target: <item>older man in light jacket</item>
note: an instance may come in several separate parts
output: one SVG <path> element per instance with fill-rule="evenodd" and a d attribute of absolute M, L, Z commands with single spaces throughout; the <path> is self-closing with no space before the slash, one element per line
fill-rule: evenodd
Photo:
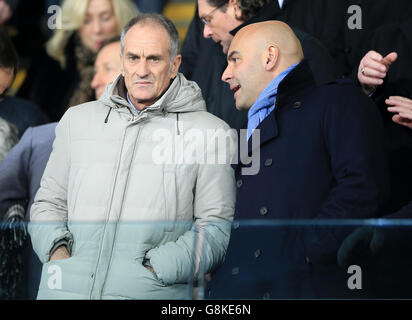
<path fill-rule="evenodd" d="M 32 208 L 29 229 L 34 248 L 43 264 L 38 299 L 182 299 L 188 297 L 191 281 L 219 266 L 223 261 L 228 243 L 235 199 L 234 175 L 230 163 L 230 143 L 216 145 L 215 141 L 234 141 L 227 124 L 207 112 L 200 90 L 194 82 L 187 81 L 178 71 L 182 56 L 177 54 L 178 38 L 176 28 L 169 20 L 159 15 L 142 14 L 128 23 L 122 34 L 122 73 L 106 90 L 100 100 L 70 108 L 57 126 L 53 149 Z"/>

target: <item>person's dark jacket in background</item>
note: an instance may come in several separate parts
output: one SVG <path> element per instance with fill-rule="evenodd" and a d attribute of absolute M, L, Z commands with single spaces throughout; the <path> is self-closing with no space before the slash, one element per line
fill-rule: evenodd
<path fill-rule="evenodd" d="M 412 299 L 412 277 L 411 273 L 412 263 L 412 201 L 396 212 L 385 216 L 368 226 L 359 227 L 349 234 L 343 242 L 337 254 L 339 265 L 343 270 L 347 270 L 350 265 L 357 265 L 362 267 L 362 274 L 365 275 L 363 279 L 362 290 L 368 298 L 377 299 Z"/>
<path fill-rule="evenodd" d="M 342 241 L 351 230 L 336 225 L 326 226 L 294 225 L 295 220 L 306 219 L 315 222 L 324 219 L 359 219 L 377 216 L 387 194 L 387 179 L 383 140 L 383 126 L 377 109 L 368 97 L 349 80 L 338 80 L 317 87 L 306 62 L 302 62 L 279 85 L 275 110 L 256 128 L 260 130 L 260 169 L 257 175 L 241 175 L 242 165 L 235 166 L 237 185 L 237 196 L 232 233 L 224 264 L 212 277 L 207 297 L 214 299 L 227 298 L 231 299 L 294 298 L 342 298 L 352 294 L 347 285 L 347 273 L 339 268 L 337 261 L 337 251 Z M 249 220 L 261 222 L 265 227 L 255 229 L 246 227 Z M 273 219 L 285 220 L 289 225 L 274 227 L 269 226 Z"/>
<path fill-rule="evenodd" d="M 6 215 L 10 214 L 10 208 L 16 204 L 25 204 L 26 213 L 23 221 L 28 222 L 30 215 L 30 208 L 37 191 L 40 186 L 40 181 L 52 150 L 52 144 L 54 140 L 56 123 L 51 123 L 46 125 L 30 128 L 28 128 L 20 141 L 9 153 L 0 166 L 0 223 L 4 223 L 9 219 Z M 14 279 L 17 283 L 17 292 L 15 292 L 16 297 L 6 297 L 4 298 L 32 299 L 36 299 L 40 279 L 41 269 L 41 263 L 32 248 L 30 238 L 21 249 L 22 269 L 20 272 L 20 279 Z M 1 248 L 2 256 L 7 248 Z M 12 257 L 5 255 L 10 259 L 17 259 L 17 257 Z"/>
<path fill-rule="evenodd" d="M 393 43 L 393 37 L 398 38 L 400 42 L 402 38 L 406 40 L 401 46 L 411 46 L 410 25 L 410 21 L 412 13 L 412 1 L 408 0 L 396 0 L 392 1 L 384 0 L 342 0 L 345 4 L 344 8 L 346 12 L 349 7 L 354 5 L 361 8 L 362 18 L 362 29 L 352 29 L 348 27 L 347 21 L 351 14 L 346 14 L 347 19 L 345 20 L 343 40 L 346 64 L 352 75 L 356 75 L 358 70 L 359 63 L 363 56 L 370 50 L 374 50 L 385 55 L 382 45 L 385 44 Z M 406 66 L 411 65 L 410 57 L 404 61 L 405 65 L 404 70 L 409 70 Z M 396 28 L 398 31 L 388 34 L 389 31 Z M 390 46 L 386 47 L 391 50 Z M 392 45 L 392 49 L 396 48 Z"/>
<path fill-rule="evenodd" d="M 336 78 L 340 75 L 331 54 L 330 54 L 325 46 L 318 38 L 307 32 L 299 28 L 296 24 L 284 21 L 286 23 L 290 26 L 301 43 L 305 58 L 308 62 L 316 83 L 321 84 L 332 80 Z M 250 24 L 271 20 L 281 20 L 276 18 L 279 7 L 278 2 L 275 1 L 262 7 L 256 15 L 230 32 L 233 36 L 242 28 Z M 322 29 L 328 29 L 327 27 Z M 324 26 L 325 21 L 323 23 Z"/>
<path fill-rule="evenodd" d="M 339 0 L 335 1 L 325 0 L 284 0 L 282 8 L 279 8 L 278 1 L 274 1 L 272 19 L 282 21 L 309 34 L 319 40 L 327 49 L 335 64 L 335 70 L 339 76 L 345 74 L 345 56 L 344 45 L 342 41 L 343 33 L 343 29 L 345 26 L 345 19 L 347 12 L 347 6 L 345 6 L 345 1 Z"/>
<path fill-rule="evenodd" d="M 385 147 L 387 154 L 389 170 L 390 170 L 390 198 L 384 210 L 386 214 L 391 214 L 409 203 L 412 199 L 412 191 L 411 187 L 412 175 L 412 170 L 410 170 L 412 162 L 412 130 L 393 122 L 392 118 L 394 114 L 387 110 L 388 106 L 384 101 L 391 96 L 400 96 L 412 99 L 412 79 L 406 79 L 390 83 L 385 81 L 384 85 L 380 86 L 372 97 L 378 107 L 384 121 L 385 133 Z M 393 65 L 395 68 L 397 61 Z"/>
<path fill-rule="evenodd" d="M 374 34 L 382 41 L 390 41 L 391 38 L 377 31 L 380 28 L 391 28 L 395 24 L 401 25 L 411 17 L 412 11 L 412 2 L 408 0 L 338 0 L 334 1 L 326 0 L 285 0 L 281 9 L 275 1 L 276 10 L 273 15 L 273 19 L 280 20 L 309 34 L 320 40 L 327 49 L 335 62 L 339 75 L 348 76 L 356 75 L 358 65 L 363 56 L 374 47 Z"/>
<path fill-rule="evenodd" d="M 412 194 L 410 186 L 412 179 L 412 170 L 410 170 L 412 159 L 412 130 L 393 122 L 392 118 L 394 114 L 388 111 L 385 101 L 390 96 L 400 96 L 412 99 L 412 77 L 411 73 L 412 67 L 412 37 L 410 33 L 412 29 L 412 19 L 396 22 L 384 25 L 376 29 L 370 38 L 366 51 L 373 50 L 384 56 L 394 51 L 398 53 L 398 58 L 391 66 L 384 80 L 384 84 L 378 87 L 371 97 L 376 103 L 384 121 L 385 131 L 385 144 L 387 152 L 391 177 L 391 195 L 390 200 L 385 210 L 385 214 L 391 214 L 407 204 L 412 200 Z"/>
<path fill-rule="evenodd" d="M 399 60 L 393 64 L 383 85 L 378 87 L 377 91 L 372 96 L 378 107 L 383 119 L 385 128 L 385 145 L 390 173 L 390 198 L 384 210 L 385 214 L 376 225 L 360 227 L 353 231 L 343 242 L 338 253 L 338 261 L 343 270 L 347 269 L 349 265 L 360 265 L 365 275 L 363 289 L 368 298 L 401 299 L 412 299 L 412 277 L 410 271 L 412 267 L 412 193 L 411 189 L 412 173 L 410 169 L 412 161 L 412 130 L 393 122 L 392 119 L 393 113 L 388 112 L 385 100 L 390 96 L 400 96 L 412 99 L 412 79 L 407 79 L 401 76 L 402 80 L 394 81 L 403 70 L 398 68 L 392 69 L 408 56 L 400 53 Z M 393 51 L 403 51 L 398 49 L 407 44 L 399 41 L 399 46 L 390 48 L 383 54 Z M 392 34 L 392 40 L 396 41 L 397 37 L 403 37 L 404 33 Z M 402 222 L 405 219 L 410 219 L 403 226 Z"/>
<path fill-rule="evenodd" d="M 364 51 L 374 50 L 384 56 L 394 51 L 398 53 L 398 59 L 391 65 L 386 78 L 385 79 L 385 84 L 389 84 L 394 90 L 398 86 L 405 87 L 406 81 L 409 81 L 409 89 L 412 82 L 412 76 L 411 72 L 412 68 L 412 37 L 411 33 L 412 27 L 412 18 L 405 21 L 390 24 L 379 27 L 372 34 L 368 46 Z M 384 88 L 387 92 L 389 91 Z"/>
<path fill-rule="evenodd" d="M 18 130 L 19 134 L 19 139 L 23 135 L 25 131 L 28 127 L 37 126 L 48 122 L 48 118 L 44 115 L 36 105 L 24 99 L 2 95 L 0 98 L 0 116 L 16 126 Z"/>
<path fill-rule="evenodd" d="M 17 96 L 30 100 L 38 105 L 45 114 L 49 117 L 50 121 L 59 121 L 62 116 L 69 106 L 71 99 L 81 80 L 80 74 L 77 69 L 77 60 L 75 52 L 75 36 L 72 36 L 67 45 L 65 50 L 66 62 L 66 68 L 62 68 L 57 60 L 53 59 L 43 50 L 33 61 L 27 73 L 27 76 L 23 84 L 17 93 Z M 89 100 L 94 100 L 95 96 L 91 95 Z"/>
<path fill-rule="evenodd" d="M 133 0 L 134 2 L 137 6 L 140 12 L 145 13 L 157 13 L 162 14 L 164 8 L 168 1 L 166 0 Z"/>
<path fill-rule="evenodd" d="M 46 38 L 43 32 L 45 5 L 44 1 L 20 0 L 13 0 L 9 2 L 13 11 L 13 15 L 10 21 L 6 22 L 8 27 L 14 29 L 11 36 L 13 42 L 19 54 L 19 58 L 21 65 L 25 68 L 32 61 L 33 55 L 37 54 L 41 49 L 46 40 Z"/>

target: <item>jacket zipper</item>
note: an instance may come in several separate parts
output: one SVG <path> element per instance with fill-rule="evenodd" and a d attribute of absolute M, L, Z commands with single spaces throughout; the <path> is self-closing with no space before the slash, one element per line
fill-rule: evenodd
<path fill-rule="evenodd" d="M 123 153 L 123 149 L 126 135 L 127 127 L 126 128 L 123 134 L 121 146 L 118 158 L 117 164 L 117 168 L 114 180 L 109 203 L 106 214 L 106 219 L 104 224 L 103 231 L 101 239 L 101 243 L 98 257 L 96 263 L 93 280 L 89 295 L 89 299 L 93 298 L 92 297 L 93 291 L 95 285 L 98 267 L 102 252 L 103 248 L 103 239 L 106 232 L 106 227 L 109 219 L 110 211 L 113 200 L 115 187 L 116 187 L 116 183 L 120 167 L 121 157 Z M 101 291 L 100 294 L 101 296 Z"/>
<path fill-rule="evenodd" d="M 116 223 L 116 227 L 114 232 L 113 243 L 110 256 L 109 263 L 105 276 L 104 280 L 102 284 L 101 293 L 103 292 L 109 271 L 111 267 L 113 259 L 113 255 L 114 247 L 115 246 L 118 232 L 117 233 L 119 224 L 122 212 L 123 211 L 124 199 L 129 182 L 130 172 L 132 170 L 128 170 L 128 172 L 125 187 L 122 196 L 122 202 L 121 206 L 118 220 L 114 223 Z M 138 142 L 142 128 L 140 127 L 139 126 L 138 131 L 136 137 L 130 164 L 129 169 L 134 162 L 134 160 Z"/>

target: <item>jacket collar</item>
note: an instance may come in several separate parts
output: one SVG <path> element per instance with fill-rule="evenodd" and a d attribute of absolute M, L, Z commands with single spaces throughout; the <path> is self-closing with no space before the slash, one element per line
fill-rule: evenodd
<path fill-rule="evenodd" d="M 110 98 L 114 103 L 114 106 L 119 107 L 119 106 L 128 108 L 130 110 L 134 113 L 137 112 L 135 108 L 129 104 L 127 96 L 127 90 L 124 77 L 122 75 L 118 75 L 120 76 L 115 80 L 114 85 L 112 89 L 112 94 Z M 159 101 L 163 102 L 164 99 L 162 99 L 166 92 L 167 92 L 171 85 L 174 81 L 171 81 L 171 83 L 166 91 L 162 94 L 161 98 L 157 101 L 151 106 L 145 109 L 150 110 L 161 110 L 163 113 L 162 103 L 159 103 Z"/>
<path fill-rule="evenodd" d="M 104 93 L 100 98 L 99 101 L 111 108 L 118 109 L 122 109 L 126 108 L 132 113 L 140 118 L 145 114 L 149 113 L 154 115 L 172 113 L 194 112 L 201 111 L 206 111 L 206 106 L 202 96 L 201 90 L 195 82 L 187 80 L 182 73 L 178 73 L 176 77 L 172 80 L 167 89 L 156 102 L 147 107 L 138 114 L 135 108 L 130 105 L 127 100 L 127 89 L 125 83 L 124 77 L 121 75 L 112 83 L 107 86 Z"/>
<path fill-rule="evenodd" d="M 279 85 L 278 90 L 276 104 L 276 108 L 280 108 L 289 102 L 293 99 L 297 99 L 301 96 L 308 90 L 316 85 L 314 76 L 309 66 L 308 62 L 305 58 L 298 66 L 291 71 Z"/>
<path fill-rule="evenodd" d="M 282 13 L 277 0 L 274 0 L 264 6 L 258 11 L 256 15 L 239 26 L 231 31 L 230 32 L 234 37 L 238 31 L 242 28 L 250 24 L 266 21 L 271 20 L 273 20 Z M 284 6 L 287 5 L 287 1 L 285 0 Z"/>
<path fill-rule="evenodd" d="M 127 90 L 125 84 L 125 80 L 123 76 L 121 75 L 120 75 L 118 80 L 116 88 L 117 88 L 117 94 L 126 101 L 127 101 Z"/>
<path fill-rule="evenodd" d="M 265 143 L 277 137 L 279 133 L 278 125 L 276 119 L 276 115 L 278 111 L 290 103 L 295 103 L 297 108 L 304 107 L 299 100 L 303 96 L 315 87 L 315 82 L 313 74 L 306 60 L 304 60 L 290 72 L 279 85 L 275 106 L 275 110 L 268 115 L 259 125 L 256 129 L 258 129 L 260 134 L 260 141 L 259 145 L 252 145 L 253 134 L 257 134 L 257 130 L 254 131 L 248 142 L 248 154 L 249 156 Z M 233 167 L 236 168 L 238 164 Z"/>
<path fill-rule="evenodd" d="M 278 136 L 278 129 L 275 114 L 277 112 L 288 104 L 295 103 L 294 108 L 299 108 L 303 107 L 299 99 L 310 90 L 312 90 L 315 85 L 315 81 L 314 76 L 308 64 L 307 60 L 303 60 L 298 66 L 291 71 L 279 85 L 276 101 L 275 105 L 276 105 L 275 111 L 271 113 L 272 117 L 268 117 L 256 128 L 260 130 L 260 145 L 261 145 Z M 269 129 L 264 128 L 269 125 Z"/>

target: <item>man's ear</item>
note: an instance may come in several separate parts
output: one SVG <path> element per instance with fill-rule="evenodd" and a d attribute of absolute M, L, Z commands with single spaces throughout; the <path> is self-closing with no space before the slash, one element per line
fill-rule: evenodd
<path fill-rule="evenodd" d="M 271 45 L 266 49 L 265 64 L 265 70 L 270 71 L 271 71 L 275 68 L 279 58 L 279 50 L 275 45 Z"/>
<path fill-rule="evenodd" d="M 239 6 L 238 0 L 229 0 L 229 5 L 231 5 L 232 6 L 234 11 L 235 17 L 237 20 L 241 20 L 242 15 L 242 11 Z"/>
<path fill-rule="evenodd" d="M 123 56 L 124 55 L 120 54 L 121 69 L 121 74 L 124 78 L 124 65 Z"/>
<path fill-rule="evenodd" d="M 182 56 L 179 54 L 174 58 L 173 63 L 173 64 L 171 72 L 171 78 L 174 79 L 177 75 L 179 71 L 179 69 L 181 62 Z"/>

